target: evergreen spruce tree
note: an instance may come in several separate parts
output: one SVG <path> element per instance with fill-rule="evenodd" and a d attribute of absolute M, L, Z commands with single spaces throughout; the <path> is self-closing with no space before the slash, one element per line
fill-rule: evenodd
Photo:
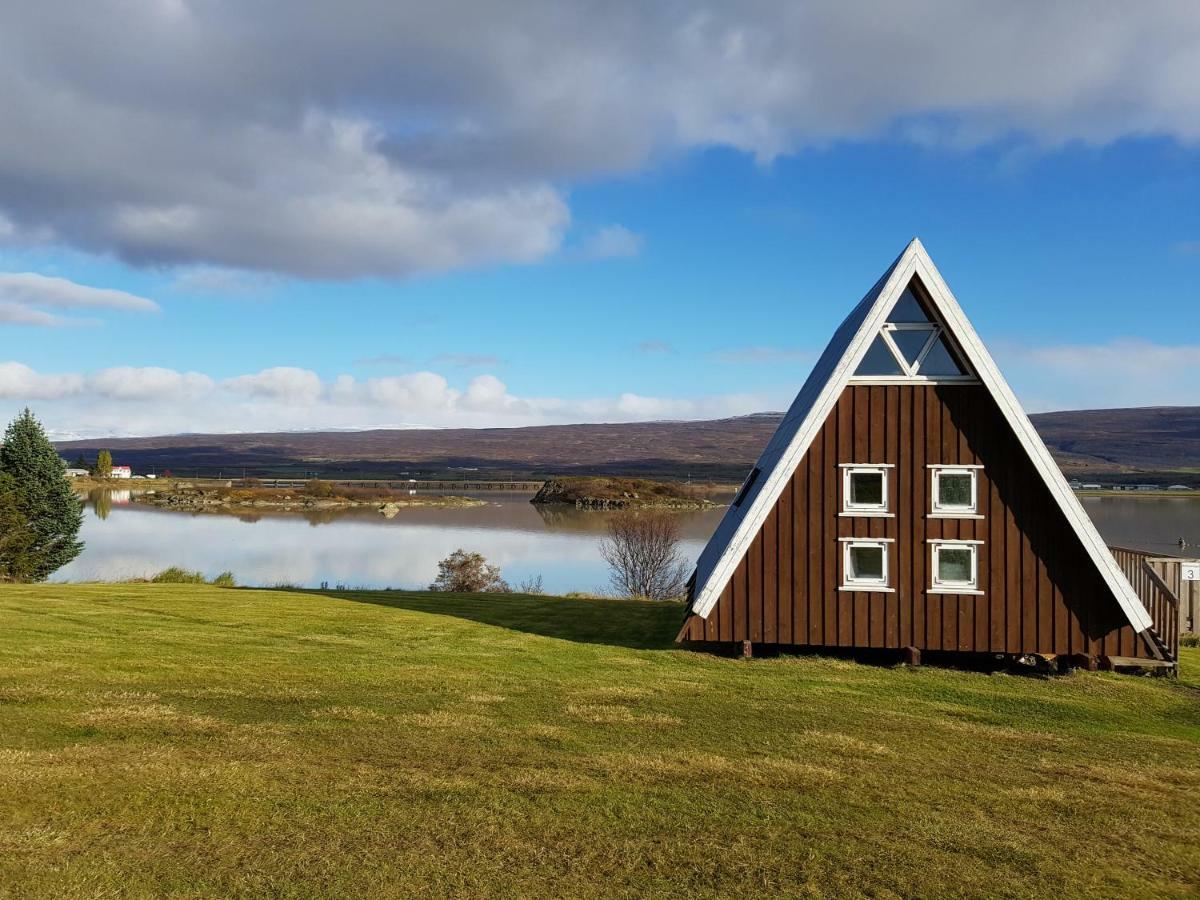
<path fill-rule="evenodd" d="M 14 480 L 5 473 L 0 473 L 0 582 L 28 581 L 35 566 L 33 552 L 34 534 L 19 504 Z"/>
<path fill-rule="evenodd" d="M 65 465 L 32 412 L 26 408 L 6 429 L 0 453 L 0 476 L 5 476 L 0 488 L 9 498 L 7 503 L 23 516 L 28 541 L 18 540 L 22 561 L 15 574 L 23 580 L 43 580 L 78 555 L 83 546 L 77 537 L 82 521 L 82 505 L 64 476 Z"/>

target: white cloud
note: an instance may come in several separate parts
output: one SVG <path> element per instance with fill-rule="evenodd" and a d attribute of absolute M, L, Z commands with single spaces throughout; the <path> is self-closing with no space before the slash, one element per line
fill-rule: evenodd
<path fill-rule="evenodd" d="M 227 380 L 225 384 L 230 390 L 255 397 L 276 400 L 291 404 L 310 404 L 319 400 L 324 388 L 319 377 L 314 371 L 293 367 L 272 367 L 253 374 L 238 376 Z"/>
<path fill-rule="evenodd" d="M 1132 406 L 1200 405 L 1200 345 L 1163 345 L 1139 339 L 1119 339 L 1103 344 L 1030 347 L 1004 341 L 996 341 L 994 349 L 1001 368 L 1026 407 L 1033 411 L 1084 408 L 1112 408 Z"/>
<path fill-rule="evenodd" d="M 195 372 L 181 373 L 167 368 L 121 366 L 99 371 L 87 380 L 88 388 L 100 396 L 118 400 L 141 400 L 164 399 L 181 400 L 208 393 L 214 386 L 214 381 L 206 375 Z"/>
<path fill-rule="evenodd" d="M 363 395 L 371 402 L 380 406 L 397 410 L 446 411 L 452 408 L 457 401 L 459 393 L 451 388 L 444 376 L 424 371 L 404 375 L 369 379 L 362 388 Z"/>
<path fill-rule="evenodd" d="M 50 400 L 59 399 L 78 392 L 83 385 L 83 378 L 78 375 L 44 375 L 19 362 L 0 363 L 0 398 L 15 399 L 19 401 Z"/>
<path fill-rule="evenodd" d="M 1036 149 L 1076 140 L 1102 144 L 1125 136 L 1160 135 L 1186 142 L 1200 140 L 1200 93 L 1195 88 L 1200 6 L 1169 0 L 1103 6 L 962 0 L 720 4 L 701 7 L 662 3 L 537 0 L 521 4 L 481 4 L 457 0 L 421 7 L 378 0 L 356 2 L 353 15 L 334 14 L 326 5 L 284 2 L 175 4 L 96 0 L 85 17 L 70 16 L 60 3 L 10 4 L 0 11 L 0 107 L 6 111 L 0 153 L 0 238 L 57 242 L 141 264 L 200 265 L 325 278 L 384 276 L 541 259 L 559 248 L 571 220 L 565 193 L 572 183 L 629 172 L 694 148 L 731 147 L 766 161 L 804 148 L 883 136 L 958 147 L 1016 135 Z M 614 229 L 599 244 L 629 252 L 636 242 Z"/>
<path fill-rule="evenodd" d="M 33 272 L 13 273 L 0 273 L 0 322 L 10 324 L 52 326 L 87 323 L 86 319 L 59 316 L 46 312 L 43 308 L 74 310 L 84 309 L 95 310 L 100 309 L 141 312 L 156 311 L 160 308 L 154 301 L 123 291 L 87 286 L 59 277 L 47 276 Z"/>
<path fill-rule="evenodd" d="M 0 301 L 0 323 L 9 324 L 53 327 L 68 324 L 71 320 L 12 302 Z"/>
<path fill-rule="evenodd" d="M 742 394 L 687 398 L 659 398 L 627 393 L 611 398 L 522 397 L 512 394 L 505 383 L 493 374 L 480 374 L 458 388 L 440 374 L 426 371 L 361 380 L 344 373 L 327 382 L 310 370 L 283 366 L 218 381 L 204 374 L 149 367 L 117 367 L 89 374 L 42 374 L 18 362 L 0 363 L 0 399 L 11 401 L 7 407 L 0 402 L 0 417 L 10 416 L 26 403 L 37 401 L 37 411 L 54 434 L 86 436 L 150 435 L 167 433 L 387 427 L 493 427 L 595 421 L 624 421 L 666 418 L 707 418 L 752 412 L 771 406 L 765 397 Z"/>
<path fill-rule="evenodd" d="M 26 272 L 22 273 L 0 273 L 0 297 L 7 301 L 28 306 L 44 306 L 63 309 L 107 309 L 131 311 L 157 311 L 159 307 L 154 301 L 123 291 L 86 286 L 63 278 Z"/>
<path fill-rule="evenodd" d="M 643 248 L 644 238 L 618 223 L 602 227 L 586 238 L 579 249 L 579 254 L 582 258 L 595 260 L 637 257 Z"/>

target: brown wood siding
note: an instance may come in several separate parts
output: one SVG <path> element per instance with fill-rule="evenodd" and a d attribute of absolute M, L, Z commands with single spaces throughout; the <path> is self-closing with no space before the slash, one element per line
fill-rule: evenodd
<path fill-rule="evenodd" d="M 751 641 L 806 646 L 899 648 L 910 645 L 926 650 L 982 652 L 1151 656 L 1143 640 L 1134 631 L 986 389 L 978 385 L 852 385 L 847 387 L 706 620 L 692 615 L 681 636 L 686 640 Z M 983 594 L 930 594 L 930 538 L 982 540 L 978 554 L 978 585 Z M 841 537 L 892 538 L 888 549 L 891 592 L 841 592 Z M 977 483 L 979 519 L 931 519 L 930 464 L 982 464 Z M 841 516 L 841 463 L 887 463 L 893 465 L 888 480 L 890 518 Z"/>

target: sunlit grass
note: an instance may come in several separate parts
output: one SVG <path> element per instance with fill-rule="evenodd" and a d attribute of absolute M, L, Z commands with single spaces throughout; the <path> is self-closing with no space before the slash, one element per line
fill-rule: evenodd
<path fill-rule="evenodd" d="M 0 587 L 0 896 L 134 896 L 595 895 L 872 895 L 1157 896 L 1194 891 L 1200 852 L 1200 650 L 1186 650 L 1179 681 L 1091 673 L 1050 680 L 940 670 L 875 667 L 829 658 L 726 659 L 673 649 L 679 606 L 546 598 L 233 590 L 196 585 L 120 584 Z"/>

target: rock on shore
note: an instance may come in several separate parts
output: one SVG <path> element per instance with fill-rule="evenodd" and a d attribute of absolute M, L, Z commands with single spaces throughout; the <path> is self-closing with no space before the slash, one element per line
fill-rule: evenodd
<path fill-rule="evenodd" d="M 548 480 L 530 502 L 539 505 L 570 505 L 580 509 L 611 510 L 638 508 L 682 509 L 701 509 L 715 506 L 713 502 L 692 493 L 688 486 L 651 480 L 608 477 L 565 477 Z"/>

